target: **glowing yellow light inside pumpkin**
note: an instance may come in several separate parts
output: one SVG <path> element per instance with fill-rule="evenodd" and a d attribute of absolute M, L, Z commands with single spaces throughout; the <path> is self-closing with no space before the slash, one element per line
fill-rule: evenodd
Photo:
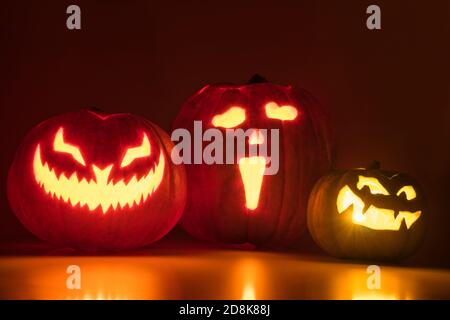
<path fill-rule="evenodd" d="M 417 195 L 416 194 L 415 189 L 411 186 L 404 186 L 397 192 L 397 196 L 400 196 L 401 193 L 405 193 L 407 200 L 411 200 L 416 198 Z"/>
<path fill-rule="evenodd" d="M 365 177 L 360 175 L 357 184 L 357 188 L 360 190 L 365 186 L 369 187 L 370 193 L 375 194 L 389 195 L 389 193 L 382 185 L 379 181 L 378 179 L 371 177 Z"/>
<path fill-rule="evenodd" d="M 420 216 L 422 211 L 411 212 L 407 211 L 399 211 L 398 215 L 395 218 L 395 211 L 390 209 L 378 208 L 372 205 L 365 211 L 364 210 L 365 206 L 363 200 L 353 193 L 349 186 L 345 185 L 340 191 L 337 197 L 337 209 L 339 214 L 344 213 L 348 208 L 352 206 L 352 222 L 355 224 L 361 225 L 374 230 L 390 230 L 394 231 L 399 230 L 403 220 L 408 230 Z"/>
<path fill-rule="evenodd" d="M 234 106 L 229 109 L 225 112 L 219 115 L 214 116 L 212 120 L 212 123 L 215 127 L 232 128 L 237 126 L 244 122 L 246 117 L 244 108 Z"/>
<path fill-rule="evenodd" d="M 146 134 L 144 133 L 143 139 L 141 145 L 137 147 L 127 149 L 127 150 L 124 156 L 121 164 L 121 168 L 123 168 L 131 164 L 134 160 L 140 158 L 147 157 L 151 154 L 150 144 L 149 140 Z"/>
<path fill-rule="evenodd" d="M 35 152 L 33 163 L 33 170 L 36 182 L 43 188 L 46 193 L 55 198 L 70 204 L 74 207 L 78 205 L 82 207 L 86 205 L 92 211 L 100 207 L 104 214 L 110 209 L 129 207 L 143 203 L 159 186 L 163 178 L 165 164 L 165 160 L 162 151 L 160 154 L 159 160 L 154 169 L 150 169 L 143 177 L 138 180 L 135 174 L 127 183 L 123 180 L 115 181 L 108 181 L 113 165 L 101 169 L 96 166 L 92 166 L 95 178 L 88 181 L 84 177 L 80 180 L 75 172 L 68 178 L 64 172 L 57 176 L 54 169 L 50 168 L 48 164 L 42 162 L 41 155 L 40 146 L 38 145 Z"/>
<path fill-rule="evenodd" d="M 264 136 L 260 130 L 254 129 L 251 135 L 250 136 L 249 140 L 249 144 L 253 145 L 258 144 L 263 144 L 264 142 Z"/>
<path fill-rule="evenodd" d="M 239 160 L 239 168 L 244 187 L 246 202 L 246 207 L 251 210 L 256 209 L 258 205 L 260 193 L 261 188 L 265 169 L 266 165 L 266 161 L 265 157 L 257 156 L 252 157 L 244 157 Z"/>
<path fill-rule="evenodd" d="M 62 126 L 57 132 L 55 136 L 54 143 L 53 142 L 54 151 L 63 153 L 67 153 L 71 155 L 75 160 L 84 166 L 85 166 L 85 162 L 83 158 L 79 148 L 70 144 L 66 143 L 64 140 L 64 134 Z"/>
<path fill-rule="evenodd" d="M 339 213 L 345 212 L 344 211 L 353 204 L 353 209 L 354 213 L 353 216 L 356 216 L 355 220 L 360 221 L 362 220 L 362 211 L 364 207 L 364 203 L 360 198 L 356 196 L 348 186 L 344 186 L 340 191 L 337 198 L 337 208 Z"/>
<path fill-rule="evenodd" d="M 282 120 L 293 120 L 298 117 L 298 112 L 296 108 L 291 106 L 286 105 L 284 106 L 280 106 L 276 103 L 274 102 L 270 102 L 265 105 L 265 111 L 268 118 L 270 118 Z"/>
<path fill-rule="evenodd" d="M 364 220 L 364 215 L 362 213 L 358 212 L 354 212 L 352 217 L 354 222 L 359 223 L 363 222 Z"/>

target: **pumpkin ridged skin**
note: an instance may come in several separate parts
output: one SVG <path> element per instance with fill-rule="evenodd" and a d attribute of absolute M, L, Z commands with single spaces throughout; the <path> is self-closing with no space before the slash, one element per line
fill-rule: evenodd
<path fill-rule="evenodd" d="M 313 188 L 309 198 L 307 220 L 310 233 L 317 244 L 330 255 L 342 258 L 359 259 L 377 261 L 397 261 L 405 258 L 413 254 L 421 244 L 425 235 L 427 220 L 426 204 L 423 191 L 415 180 L 404 174 L 384 171 L 377 169 L 355 169 L 331 172 L 320 179 Z M 366 208 L 372 204 L 379 208 L 414 212 L 418 210 L 422 211 L 421 215 L 408 230 L 403 222 L 399 231 L 389 230 L 374 230 L 351 222 L 353 207 L 349 207 L 346 211 L 339 214 L 337 208 L 337 197 L 340 190 L 347 185 L 365 203 Z M 359 175 L 377 178 L 391 195 L 380 195 L 375 197 L 369 192 L 357 189 L 356 184 Z M 396 193 L 403 185 L 412 185 L 417 193 L 416 199 L 409 201 L 397 197 Z"/>
<path fill-rule="evenodd" d="M 66 246 L 87 251 L 110 250 L 120 250 L 144 246 L 158 240 L 171 230 L 178 221 L 184 208 L 186 193 L 185 171 L 182 165 L 174 165 L 171 161 L 170 155 L 173 144 L 167 134 L 161 129 L 147 120 L 131 114 L 122 114 L 106 115 L 88 110 L 76 111 L 48 119 L 32 129 L 23 141 L 17 151 L 8 175 L 8 196 L 11 207 L 24 226 L 38 237 L 58 246 Z M 143 203 L 104 212 L 98 207 L 92 211 L 86 206 L 75 206 L 47 194 L 34 178 L 33 159 L 37 144 L 41 145 L 41 156 L 58 175 L 64 172 L 68 177 L 75 171 L 79 179 L 93 180 L 93 165 L 102 168 L 113 165 L 108 182 L 123 180 L 127 182 L 135 175 L 139 179 L 153 169 L 161 152 L 164 156 L 165 164 L 162 180 L 158 187 Z M 55 152 L 52 145 L 55 134 L 60 127 L 64 127 L 64 140 L 80 149 L 86 162 L 85 166 L 80 165 L 67 154 Z M 141 144 L 143 131 L 147 134 L 151 145 L 151 153 L 149 157 L 138 159 L 125 168 L 121 168 L 121 161 L 126 150 Z"/>
<path fill-rule="evenodd" d="M 198 120 L 202 121 L 203 131 L 213 127 L 211 122 L 213 117 L 226 111 L 232 106 L 240 106 L 246 110 L 246 121 L 237 127 L 246 130 L 251 128 L 268 129 L 280 129 L 280 147 L 279 170 L 276 175 L 264 176 L 258 206 L 255 210 L 250 210 L 245 207 L 245 194 L 241 177 L 237 164 L 187 164 L 188 198 L 185 211 L 180 222 L 182 227 L 190 234 L 200 239 L 214 242 L 230 244 L 247 244 L 275 246 L 298 246 L 300 237 L 306 228 L 306 208 L 309 192 L 317 179 L 331 167 L 333 151 L 327 117 L 315 99 L 306 91 L 268 83 L 256 83 L 244 85 L 217 84 L 207 86 L 188 99 L 182 107 L 173 125 L 173 129 L 185 128 L 193 135 L 193 121 Z M 276 119 L 268 119 L 264 110 L 265 103 L 273 101 L 280 105 L 292 105 L 299 111 L 299 117 L 291 121 L 283 121 Z"/>

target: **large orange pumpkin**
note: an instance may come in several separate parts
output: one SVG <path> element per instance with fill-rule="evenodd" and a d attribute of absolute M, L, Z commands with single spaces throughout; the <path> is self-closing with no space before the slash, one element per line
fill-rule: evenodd
<path fill-rule="evenodd" d="M 320 106 L 312 95 L 305 91 L 270 83 L 261 77 L 255 75 L 246 85 L 219 84 L 206 86 L 187 100 L 175 120 L 173 128 L 184 128 L 194 135 L 194 121 L 201 121 L 204 130 L 215 128 L 223 131 L 231 129 L 279 129 L 279 169 L 277 174 L 261 176 L 263 171 L 249 170 L 245 167 L 248 158 L 235 159 L 234 164 L 186 164 L 188 182 L 188 198 L 185 211 L 180 224 L 192 235 L 201 239 L 228 244 L 262 244 L 278 246 L 297 245 L 306 225 L 306 210 L 308 195 L 313 185 L 320 175 L 330 168 L 332 153 L 327 120 Z M 250 137 L 246 141 L 247 145 L 261 142 Z M 229 150 L 224 149 L 224 159 Z M 203 147 L 207 146 L 209 142 L 204 142 Z M 270 150 L 271 141 L 267 141 Z"/>
<path fill-rule="evenodd" d="M 170 159 L 170 152 L 173 146 L 167 134 L 155 125 L 144 119 L 130 114 L 106 114 L 91 110 L 84 110 L 54 117 L 39 124 L 27 135 L 17 152 L 9 172 L 8 183 L 8 197 L 13 210 L 21 222 L 35 235 L 54 244 L 89 250 L 132 248 L 149 244 L 164 236 L 178 222 L 185 203 L 186 192 L 184 167 L 173 165 Z"/>

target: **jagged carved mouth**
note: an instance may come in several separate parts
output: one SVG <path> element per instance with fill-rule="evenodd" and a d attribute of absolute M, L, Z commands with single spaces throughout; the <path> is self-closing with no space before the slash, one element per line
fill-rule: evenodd
<path fill-rule="evenodd" d="M 75 172 L 68 177 L 62 172 L 58 177 L 53 169 L 48 164 L 42 162 L 41 157 L 40 146 L 38 145 L 34 154 L 33 167 L 35 179 L 39 185 L 46 193 L 52 197 L 63 201 L 74 207 L 78 205 L 82 207 L 86 205 L 90 211 L 95 211 L 99 206 L 104 214 L 111 210 L 115 210 L 119 207 L 121 208 L 137 206 L 145 202 L 158 187 L 162 181 L 165 164 L 164 155 L 160 153 L 159 159 L 155 166 L 148 171 L 144 176 L 139 179 L 135 175 L 127 182 L 124 180 L 115 181 L 109 180 L 110 172 L 114 165 L 110 165 L 105 168 L 101 169 L 94 165 L 92 167 L 94 173 L 95 179 L 88 180 L 84 178 L 79 179 Z"/>
<path fill-rule="evenodd" d="M 408 211 L 398 211 L 390 209 L 381 208 L 371 205 L 366 209 L 364 201 L 353 192 L 348 186 L 344 186 L 340 191 L 337 198 L 337 209 L 339 214 L 342 214 L 352 207 L 352 223 L 360 225 L 375 230 L 390 230 L 395 231 L 400 229 L 403 222 L 408 230 L 418 219 L 422 215 L 420 210 L 414 212 Z"/>

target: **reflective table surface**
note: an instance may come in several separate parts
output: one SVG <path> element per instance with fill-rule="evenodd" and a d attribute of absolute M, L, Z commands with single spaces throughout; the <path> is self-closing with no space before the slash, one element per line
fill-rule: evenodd
<path fill-rule="evenodd" d="M 0 256 L 0 299 L 7 299 L 450 299 L 450 271 L 443 269 L 411 268 L 381 265 L 380 289 L 370 290 L 367 285 L 368 279 L 371 275 L 367 273 L 368 264 L 360 264 L 323 257 L 299 255 L 294 253 L 281 253 L 214 248 L 204 248 L 196 250 L 184 250 L 172 248 L 165 248 L 157 250 L 141 250 L 132 255 L 96 256 L 81 256 L 59 252 L 49 254 L 12 256 L 12 254 Z M 69 276 L 66 269 L 72 264 L 80 267 L 80 289 L 68 289 L 66 283 Z"/>

